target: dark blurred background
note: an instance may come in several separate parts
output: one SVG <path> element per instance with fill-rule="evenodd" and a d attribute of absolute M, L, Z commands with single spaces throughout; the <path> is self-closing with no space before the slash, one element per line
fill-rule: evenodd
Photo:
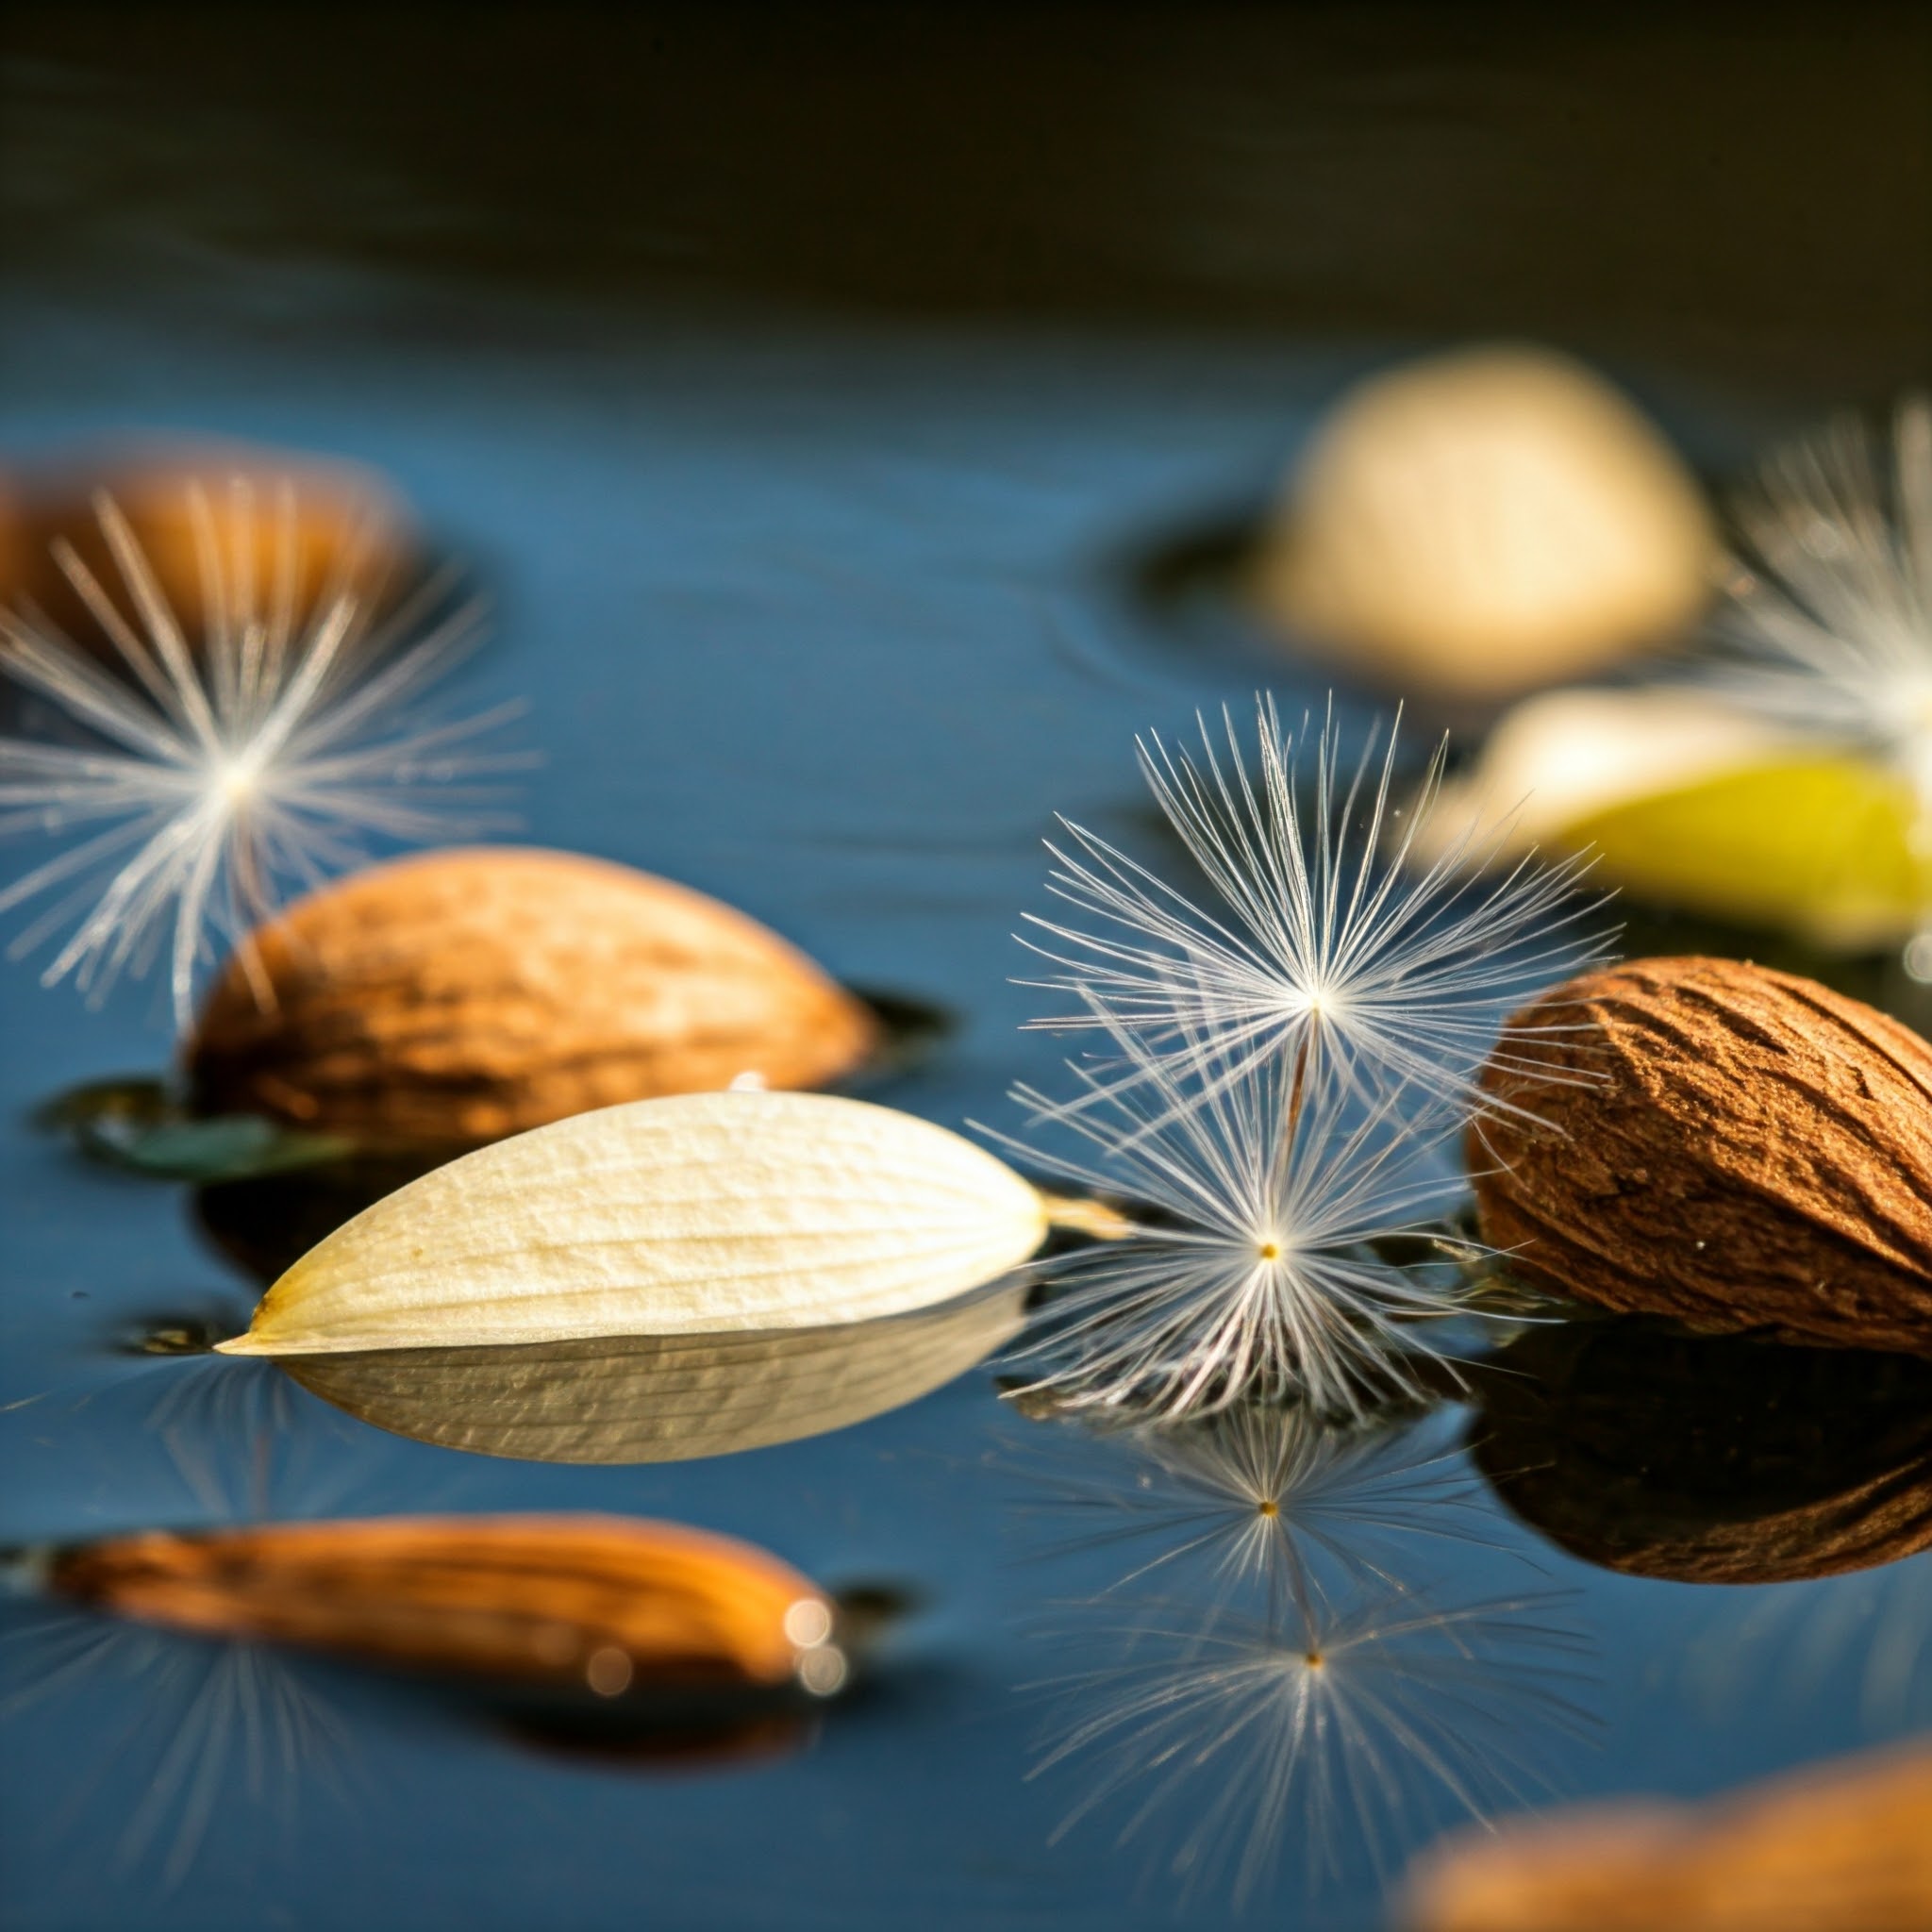
<path fill-rule="evenodd" d="M 847 309 L 1067 323 L 1172 324 L 1342 336 L 1510 332 L 1835 399 L 1881 396 L 1932 371 L 1932 8 L 1878 6 L 1616 7 L 645 6 L 596 8 L 108 8 L 13 6 L 0 25 L 0 175 L 8 271 L 82 275 L 167 270 L 205 298 L 254 266 L 348 259 L 439 284 L 535 284 L 624 303 L 728 296 Z"/>

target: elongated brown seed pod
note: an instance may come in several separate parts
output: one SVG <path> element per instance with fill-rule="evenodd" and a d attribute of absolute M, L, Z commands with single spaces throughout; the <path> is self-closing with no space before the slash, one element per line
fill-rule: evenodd
<path fill-rule="evenodd" d="M 608 1696 L 643 1684 L 670 1688 L 782 1686 L 800 1674 L 832 1632 L 832 1613 L 824 1595 L 790 1567 L 747 1543 L 678 1525 L 606 1515 L 370 1519 L 278 1524 L 182 1534 L 155 1530 L 58 1551 L 47 1574 L 54 1592 L 139 1621 L 204 1635 L 280 1642 L 390 1666 L 506 1681 L 584 1686 Z"/>
<path fill-rule="evenodd" d="M 1484 1237 L 1529 1273 L 1609 1309 L 1667 1314 L 1711 1331 L 1757 1329 L 1839 1345 L 1932 1353 L 1932 1047 L 1898 1022 L 1809 980 L 1744 963 L 1703 957 L 1641 959 L 1574 978 L 1517 1016 L 1516 1026 L 1568 1025 L 1554 1055 L 1572 1082 L 1533 1081 L 1501 1059 L 1484 1074 L 1486 1091 L 1517 1108 L 1478 1122 L 1469 1148 Z"/>
<path fill-rule="evenodd" d="M 1567 1808 L 1543 1817 L 1458 1833 L 1424 1854 L 1411 1873 L 1402 1923 L 1415 1932 L 1927 1932 L 1932 1926 L 1932 1753 L 1922 1744 L 1802 1769 L 1699 1805 L 1637 1801 Z"/>
<path fill-rule="evenodd" d="M 734 908 L 650 874 L 561 852 L 476 847 L 430 855 L 373 869 L 307 897 L 253 937 L 211 991 L 187 1057 L 197 1103 L 209 1111 L 252 1111 L 348 1138 L 365 1151 L 466 1148 L 618 1102 L 724 1088 L 745 1074 L 779 1089 L 821 1087 L 853 1070 L 875 1043 L 871 1013 L 797 950 Z"/>

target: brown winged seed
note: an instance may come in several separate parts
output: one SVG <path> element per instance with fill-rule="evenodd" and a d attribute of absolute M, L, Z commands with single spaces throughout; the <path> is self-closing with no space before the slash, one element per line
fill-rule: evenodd
<path fill-rule="evenodd" d="M 1483 1076 L 1490 1095 L 1524 1111 L 1488 1116 L 1472 1132 L 1471 1158 L 1484 1238 L 1566 1291 L 1612 1309 L 1670 1314 L 1707 1330 L 1761 1329 L 1806 1341 L 1932 1354 L 1932 1047 L 1902 1024 L 1862 1004 L 1792 974 L 1721 958 L 1641 958 L 1573 979 L 1516 1016 L 1513 1026 L 1567 1025 L 1555 1051 L 1574 1083 L 1528 1075 L 1499 1058 Z"/>
<path fill-rule="evenodd" d="M 307 897 L 254 936 L 254 964 L 239 954 L 210 994 L 187 1058 L 197 1103 L 211 1111 L 252 1111 L 347 1137 L 366 1150 L 475 1146 L 589 1109 L 663 1094 L 717 1090 L 748 1074 L 774 1088 L 809 1088 L 834 1081 L 864 1058 L 875 1041 L 872 1015 L 799 952 L 747 917 L 694 891 L 623 866 L 541 850 L 479 848 L 418 857 L 368 871 Z"/>

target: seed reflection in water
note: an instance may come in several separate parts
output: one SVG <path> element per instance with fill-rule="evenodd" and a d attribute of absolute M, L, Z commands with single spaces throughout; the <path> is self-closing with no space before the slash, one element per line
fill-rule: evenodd
<path fill-rule="evenodd" d="M 1041 1553 L 1070 1557 L 1120 1549 L 1130 1565 L 1094 1599 L 1062 1607 L 1044 1635 L 1078 1656 L 1080 1668 L 1033 1686 L 1056 1699 L 1033 1777 L 1091 1761 L 1098 1766 L 1054 1840 L 1100 1812 L 1123 1813 L 1117 1842 L 1142 1840 L 1172 1808 L 1180 1836 L 1153 1859 L 1188 1897 L 1226 1878 L 1238 1910 L 1271 1878 L 1284 1844 L 1298 1845 L 1309 1891 L 1341 1875 L 1343 1841 L 1353 1831 L 1378 1871 L 1443 1813 L 1479 1818 L 1546 1785 L 1544 1746 L 1590 1732 L 1586 1641 L 1564 1623 L 1560 1591 L 1448 1600 L 1425 1596 L 1406 1584 L 1411 1542 L 1425 1556 L 1446 1540 L 1490 1548 L 1476 1529 L 1475 1485 L 1453 1451 L 1457 1419 L 1399 1413 L 1375 1426 L 1335 1426 L 1290 1406 L 1248 1404 L 1191 1424 L 1074 1434 L 1072 1424 L 1023 1468 L 1034 1521 L 1076 1521 L 1085 1531 Z"/>
<path fill-rule="evenodd" d="M 1216 1593 L 1272 1614 L 1290 1605 L 1306 1615 L 1339 1586 L 1399 1585 L 1400 1551 L 1407 1541 L 1484 1542 L 1478 1486 L 1455 1451 L 1453 1430 L 1409 1410 L 1366 1427 L 1327 1424 L 1299 1406 L 1251 1402 L 1190 1423 L 1077 1432 L 1064 1421 L 1043 1443 L 1026 1442 L 1017 1468 L 1029 1486 L 1025 1513 L 1057 1533 L 1041 1555 L 1118 1547 L 1130 1561 L 1113 1589 L 1131 1585 L 1172 1565 L 1176 1574 L 1201 1574 Z"/>
<path fill-rule="evenodd" d="M 278 1365 L 294 1382 L 358 1419 L 403 1436 L 473 1453 L 549 1462 L 615 1464 L 677 1460 L 745 1451 L 837 1430 L 909 1404 L 967 1372 L 1011 1339 L 1023 1323 L 1027 1288 L 1023 1281 L 955 1298 L 933 1307 L 863 1322 L 713 1333 L 592 1337 L 538 1344 L 376 1350 L 292 1357 Z"/>
<path fill-rule="evenodd" d="M 1532 1328 L 1502 1352 L 1482 1380 L 1483 1416 L 1474 1445 L 1474 1459 L 1514 1514 L 1557 1545 L 1591 1562 L 1629 1574 L 1731 1587 L 1803 1581 L 1894 1563 L 1932 1545 L 1932 1364 L 1907 1356 L 1768 1343 L 1751 1337 L 1686 1337 L 1658 1323 L 1620 1320 Z"/>
<path fill-rule="evenodd" d="M 1549 1788 L 1542 1749 L 1552 1739 L 1587 1735 L 1585 1641 L 1559 1620 L 1560 1594 L 1545 1593 L 1438 1607 L 1414 1594 L 1384 1590 L 1345 1606 L 1263 1621 L 1181 1605 L 1151 1606 L 1106 1630 L 1078 1633 L 1083 1652 L 1102 1641 L 1114 1654 L 1108 1662 L 1052 1681 L 1067 1701 L 1032 1775 L 1092 1756 L 1102 1769 L 1054 1835 L 1056 1841 L 1098 1810 L 1124 1807 L 1117 1844 L 1137 1840 L 1171 1804 L 1194 1820 L 1165 1862 L 1185 1898 L 1228 1875 L 1238 1911 L 1272 1875 L 1285 1844 L 1297 1847 L 1309 1890 L 1341 1875 L 1345 1829 L 1357 1836 L 1377 1872 L 1444 1812 L 1479 1819 Z"/>

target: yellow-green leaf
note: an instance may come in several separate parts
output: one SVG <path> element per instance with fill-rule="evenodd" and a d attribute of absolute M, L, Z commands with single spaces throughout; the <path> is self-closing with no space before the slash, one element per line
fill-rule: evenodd
<path fill-rule="evenodd" d="M 461 1158 L 386 1197 L 322 1241 L 268 1290 L 245 1336 L 221 1345 L 230 1354 L 295 1355 L 358 1349 L 525 1342 L 600 1335 L 699 1333 L 858 1321 L 935 1304 L 995 1278 L 1029 1257 L 1046 1231 L 1046 1207 L 1038 1191 L 994 1157 L 942 1128 L 885 1108 L 813 1093 L 724 1092 L 652 1099 L 578 1115 Z"/>
<path fill-rule="evenodd" d="M 1789 927 L 1830 947 L 1853 947 L 1892 940 L 1913 931 L 1932 903 L 1932 858 L 1914 841 L 1916 805 L 1908 784 L 1882 767 L 1847 757 L 1813 757 L 1756 763 L 1707 776 L 1689 786 L 1623 800 L 1567 824 L 1563 843 L 1594 846 L 1601 856 L 1598 876 L 1641 896 L 1745 922 Z"/>

